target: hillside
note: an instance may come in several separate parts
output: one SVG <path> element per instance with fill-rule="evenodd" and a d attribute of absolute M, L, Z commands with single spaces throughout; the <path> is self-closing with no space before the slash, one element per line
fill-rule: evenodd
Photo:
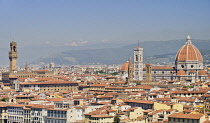
<path fill-rule="evenodd" d="M 121 64 L 128 60 L 129 57 L 132 56 L 133 52 L 133 48 L 137 46 L 136 44 L 131 44 L 133 45 L 129 45 L 117 48 L 92 49 L 76 50 L 69 50 L 45 56 L 31 63 L 34 63 L 32 64 L 46 63 L 54 62 L 57 64 L 63 65 L 84 64 Z M 174 62 L 175 55 L 179 48 L 184 45 L 185 41 L 183 40 L 174 40 L 172 41 L 155 41 L 141 42 L 140 41 L 139 46 L 144 48 L 144 51 L 145 63 L 155 63 Z M 204 56 L 205 54 L 205 59 L 209 59 L 209 55 L 210 51 L 208 50 L 210 46 L 210 41 L 206 41 L 196 40 L 197 41 L 192 40 L 193 44 L 199 49 Z"/>

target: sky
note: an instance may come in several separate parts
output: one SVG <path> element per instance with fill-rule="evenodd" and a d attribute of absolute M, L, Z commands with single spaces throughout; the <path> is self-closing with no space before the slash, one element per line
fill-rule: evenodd
<path fill-rule="evenodd" d="M 17 41 L 20 46 L 39 45 L 47 44 L 52 45 L 79 46 L 97 43 L 108 43 L 113 42 L 125 44 L 141 41 L 154 41 L 171 40 L 184 39 L 188 33 L 195 39 L 210 40 L 210 0 L 201 0 L 203 1 L 195 0 L 0 0 L 0 41 L 1 43 L 0 48 L 8 46 L 10 41 L 14 40 Z"/>

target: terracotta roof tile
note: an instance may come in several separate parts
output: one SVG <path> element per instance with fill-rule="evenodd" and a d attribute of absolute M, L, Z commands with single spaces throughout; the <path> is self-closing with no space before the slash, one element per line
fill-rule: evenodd
<path fill-rule="evenodd" d="M 174 113 L 172 114 L 167 117 L 174 118 L 178 118 L 191 119 L 199 119 L 203 116 L 205 115 L 201 114 L 188 114 L 178 113 Z"/>
<path fill-rule="evenodd" d="M 186 44 L 182 47 L 181 47 L 176 56 L 176 61 L 180 61 L 195 60 L 202 61 L 203 59 L 201 54 L 199 50 L 192 44 Z"/>

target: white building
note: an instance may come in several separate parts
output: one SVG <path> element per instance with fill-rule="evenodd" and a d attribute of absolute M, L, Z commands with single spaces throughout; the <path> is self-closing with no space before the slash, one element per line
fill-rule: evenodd
<path fill-rule="evenodd" d="M 11 106 L 7 106 L 8 114 L 8 118 L 7 123 L 24 123 L 24 105 L 9 105 Z"/>
<path fill-rule="evenodd" d="M 135 47 L 134 50 L 134 80 L 143 80 L 143 48 L 139 47 Z"/>

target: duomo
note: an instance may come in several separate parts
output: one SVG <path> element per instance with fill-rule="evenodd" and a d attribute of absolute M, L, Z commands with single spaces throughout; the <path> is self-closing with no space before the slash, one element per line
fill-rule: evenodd
<path fill-rule="evenodd" d="M 149 82 L 156 81 L 164 80 L 173 81 L 185 81 L 194 82 L 203 81 L 208 79 L 208 75 L 207 70 L 205 70 L 203 62 L 203 58 L 198 48 L 195 47 L 192 42 L 189 34 L 186 39 L 186 43 L 179 49 L 175 57 L 175 62 L 174 66 L 155 66 L 151 64 L 145 64 L 144 66 L 143 59 L 143 48 L 141 47 L 135 47 L 133 53 L 134 54 L 133 63 L 131 57 L 129 61 L 123 64 L 121 69 L 123 74 L 125 78 L 126 77 L 128 82 L 135 81 L 151 81 Z"/>

